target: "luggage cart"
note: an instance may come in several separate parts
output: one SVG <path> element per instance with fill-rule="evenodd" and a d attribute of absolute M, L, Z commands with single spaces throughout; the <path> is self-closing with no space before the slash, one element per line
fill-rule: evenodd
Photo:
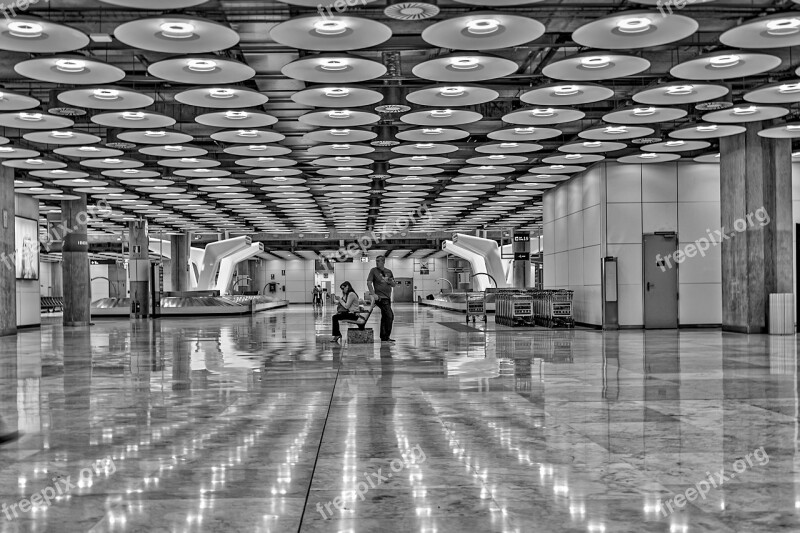
<path fill-rule="evenodd" d="M 573 308 L 572 301 L 573 291 L 569 290 L 537 290 L 531 291 L 534 301 L 534 315 L 536 324 L 547 327 L 574 327 Z"/>
<path fill-rule="evenodd" d="M 474 324 L 475 321 L 475 317 L 481 315 L 483 316 L 483 321 L 486 322 L 487 320 L 485 300 L 485 292 L 466 292 L 466 322 L 468 323 L 471 316 Z"/>
<path fill-rule="evenodd" d="M 515 326 L 534 325 L 534 300 L 532 296 L 528 291 L 520 290 L 506 290 L 497 292 L 495 316 L 495 322 L 502 325 Z"/>

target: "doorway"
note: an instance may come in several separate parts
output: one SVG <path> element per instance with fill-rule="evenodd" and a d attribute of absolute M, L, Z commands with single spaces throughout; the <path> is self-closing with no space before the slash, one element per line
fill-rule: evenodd
<path fill-rule="evenodd" d="M 399 303 L 408 303 L 413 302 L 413 278 L 395 278 L 395 280 L 400 283 L 394 287 L 393 296 L 394 302 Z"/>
<path fill-rule="evenodd" d="M 672 256 L 677 249 L 678 242 L 676 233 L 658 233 L 660 234 L 644 235 L 643 244 L 643 278 L 644 300 L 644 329 L 674 329 L 678 327 L 678 290 L 677 265 Z"/>

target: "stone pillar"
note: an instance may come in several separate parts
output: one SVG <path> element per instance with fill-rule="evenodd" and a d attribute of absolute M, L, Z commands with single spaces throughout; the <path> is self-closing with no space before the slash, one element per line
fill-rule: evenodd
<path fill-rule="evenodd" d="M 766 331 L 770 293 L 791 293 L 793 289 L 793 236 L 791 166 L 791 139 L 764 139 L 756 134 L 767 125 L 757 122 L 748 124 L 745 133 L 720 139 L 721 165 L 720 169 L 721 225 L 730 238 L 722 241 L 722 282 L 723 330 L 746 333 L 760 333 Z"/>
<path fill-rule="evenodd" d="M 13 181 L 14 173 L 12 168 L 0 167 L 0 310 L 0 336 L 16 334 L 17 326 L 16 297 L 16 270 L 15 247 L 15 201 Z"/>
<path fill-rule="evenodd" d="M 523 289 L 531 285 L 530 274 L 530 255 L 531 245 L 529 232 L 514 232 L 513 239 L 512 249 L 515 256 L 513 264 L 513 287 L 519 289 Z"/>
<path fill-rule="evenodd" d="M 128 272 L 130 283 L 131 317 L 148 317 L 150 300 L 149 293 L 149 282 L 150 270 L 148 224 L 146 220 L 137 220 L 129 223 L 129 261 Z"/>
<path fill-rule="evenodd" d="M 179 292 L 190 291 L 189 277 L 190 259 L 190 235 L 185 233 L 177 235 L 171 235 L 170 239 L 171 245 L 171 251 L 170 270 L 172 287 L 172 291 Z"/>
<path fill-rule="evenodd" d="M 89 251 L 87 229 L 86 223 L 88 219 L 86 195 L 80 194 L 81 198 L 76 200 L 66 200 L 62 202 L 62 226 L 66 234 L 63 238 L 62 264 L 64 301 L 63 322 L 64 326 L 89 326 L 91 321 L 91 292 Z"/>

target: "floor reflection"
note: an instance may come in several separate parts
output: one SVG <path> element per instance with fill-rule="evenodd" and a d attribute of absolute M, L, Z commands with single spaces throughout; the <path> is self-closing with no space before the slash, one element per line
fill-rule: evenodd
<path fill-rule="evenodd" d="M 0 340 L 0 417 L 5 425 L 26 433 L 20 441 L 0 448 L 0 533 L 23 531 L 325 531 L 505 532 L 730 531 L 800 531 L 800 487 L 798 457 L 797 343 L 793 337 L 742 336 L 714 331 L 614 331 L 519 329 L 480 323 L 465 329 L 458 316 L 434 309 L 397 306 L 396 345 L 341 345 L 329 342 L 329 313 L 315 316 L 310 307 L 299 306 L 246 318 L 100 321 L 91 328 L 63 328 L 55 323 Z M 670 513 L 664 505 L 716 472 L 727 469 L 760 448 L 769 461 L 753 463 L 731 480 Z M 25 501 L 67 486 L 46 503 Z"/>

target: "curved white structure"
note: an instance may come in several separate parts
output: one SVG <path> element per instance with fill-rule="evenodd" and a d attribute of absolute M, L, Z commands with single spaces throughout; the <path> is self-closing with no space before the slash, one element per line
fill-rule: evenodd
<path fill-rule="evenodd" d="M 204 250 L 200 248 L 190 247 L 190 254 L 189 259 L 190 263 L 189 276 L 189 287 L 193 290 L 197 290 L 198 278 L 198 274 L 203 260 Z M 170 241 L 151 238 L 149 240 L 149 250 L 153 253 L 158 254 L 167 259 L 172 258 Z"/>
<path fill-rule="evenodd" d="M 244 249 L 248 249 L 252 243 L 252 239 L 248 236 L 241 236 L 235 238 L 223 240 L 208 244 L 205 249 L 199 271 L 198 290 L 215 290 L 215 281 L 222 259 Z"/>
<path fill-rule="evenodd" d="M 474 275 L 473 280 L 473 286 L 475 290 L 482 291 L 495 286 L 499 288 L 507 288 L 512 286 L 508 279 L 509 275 L 513 276 L 513 269 L 501 258 L 500 247 L 496 241 L 465 234 L 453 234 L 453 241 L 446 241 L 442 246 L 452 253 L 470 262 L 474 274 L 484 273 L 492 277 L 495 283 L 486 275 Z"/>
<path fill-rule="evenodd" d="M 264 251 L 263 243 L 251 243 L 248 248 L 244 248 L 230 254 L 222 258 L 220 262 L 219 275 L 217 276 L 216 289 L 220 291 L 220 295 L 226 295 L 230 294 L 230 287 L 236 265 L 260 254 Z"/>

